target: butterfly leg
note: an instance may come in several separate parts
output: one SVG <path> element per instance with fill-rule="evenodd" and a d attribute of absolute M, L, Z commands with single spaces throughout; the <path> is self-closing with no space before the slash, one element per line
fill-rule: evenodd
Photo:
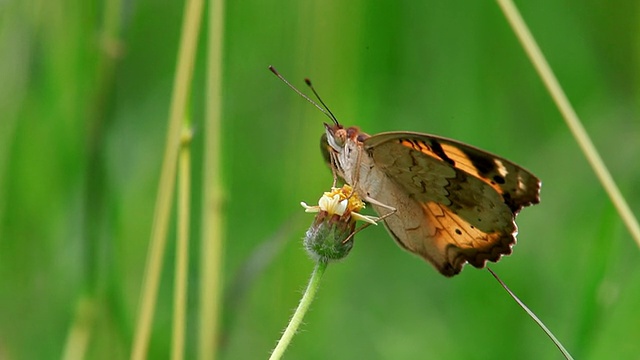
<path fill-rule="evenodd" d="M 336 188 L 337 184 L 338 177 L 336 171 L 336 164 L 337 160 L 335 154 L 332 153 L 330 158 L 331 164 L 331 169 L 333 177 L 333 179 L 332 188 Z"/>
<path fill-rule="evenodd" d="M 389 210 L 389 212 L 375 219 L 376 223 L 382 221 L 386 218 L 396 213 L 397 209 L 382 203 L 372 198 L 368 197 L 364 199 L 364 201 L 374 205 L 376 205 Z M 370 223 L 365 223 L 349 235 L 342 243 L 346 243 L 352 238 L 359 232 L 372 224 Z"/>
<path fill-rule="evenodd" d="M 337 186 L 337 182 L 338 178 L 336 173 L 335 168 L 334 166 L 331 167 L 333 178 L 332 188 L 336 188 Z"/>
<path fill-rule="evenodd" d="M 376 221 L 377 222 L 381 221 L 397 212 L 397 209 L 395 208 L 380 202 L 371 197 L 367 197 L 363 199 L 366 203 L 367 203 L 378 206 L 385 209 L 389 210 L 389 212 L 377 218 Z"/>
<path fill-rule="evenodd" d="M 352 177 L 351 178 L 351 183 L 349 184 L 354 190 L 358 188 L 360 170 L 360 166 L 355 166 Z M 356 160 L 356 164 L 360 164 L 362 151 L 358 151 L 357 154 Z M 354 191 L 349 195 L 348 199 L 350 199 L 355 193 L 355 191 Z M 338 161 L 337 158 L 336 161 Z"/>
<path fill-rule="evenodd" d="M 355 166 L 352 177 L 352 186 L 355 190 L 358 186 L 360 175 L 360 166 L 362 158 L 362 151 L 357 151 L 356 160 L 356 162 L 357 166 Z"/>
<path fill-rule="evenodd" d="M 348 242 L 350 240 L 359 232 L 372 224 L 368 223 L 366 223 L 364 224 L 352 232 L 346 239 L 342 241 L 342 244 L 344 244 Z"/>

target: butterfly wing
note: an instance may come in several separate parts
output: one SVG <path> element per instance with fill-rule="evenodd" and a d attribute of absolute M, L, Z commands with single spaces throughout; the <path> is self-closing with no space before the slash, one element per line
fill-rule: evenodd
<path fill-rule="evenodd" d="M 398 214 L 387 218 L 385 224 L 392 235 L 402 247 L 421 256 L 433 264 L 443 275 L 450 276 L 458 274 L 466 261 L 478 268 L 484 267 L 486 261 L 498 261 L 502 255 L 510 254 L 517 232 L 515 217 L 521 208 L 539 202 L 540 182 L 533 174 L 508 160 L 454 140 L 420 133 L 401 132 L 375 134 L 364 141 L 364 149 L 377 168 L 384 173 L 400 192 L 407 194 L 412 204 L 406 204 L 406 199 L 396 204 L 394 198 L 385 197 L 385 204 L 397 208 L 404 208 Z M 401 217 L 408 217 L 420 220 L 419 224 L 408 226 L 408 222 Z M 374 205 L 377 211 L 383 213 L 389 212 Z"/>

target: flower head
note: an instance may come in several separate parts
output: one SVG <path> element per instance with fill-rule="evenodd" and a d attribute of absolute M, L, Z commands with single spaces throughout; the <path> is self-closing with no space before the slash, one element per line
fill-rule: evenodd
<path fill-rule="evenodd" d="M 303 202 L 301 203 L 306 212 L 317 213 L 315 220 L 307 231 L 304 241 L 305 248 L 316 260 L 325 261 L 337 260 L 345 257 L 353 246 L 353 236 L 357 219 L 376 225 L 376 218 L 358 213 L 366 206 L 348 184 L 340 188 L 334 188 L 329 192 L 325 192 L 316 206 L 310 206 Z"/>
<path fill-rule="evenodd" d="M 353 217 L 353 219 L 367 222 L 376 226 L 376 217 L 363 215 L 358 212 L 366 207 L 364 203 L 357 194 L 353 192 L 351 186 L 345 185 L 340 188 L 334 188 L 329 192 L 325 192 L 318 202 L 318 205 L 314 206 L 308 206 L 305 202 L 301 202 L 301 205 L 305 208 L 305 212 L 314 213 L 325 211 L 330 215 L 334 215 L 335 214 L 340 216 Z"/>

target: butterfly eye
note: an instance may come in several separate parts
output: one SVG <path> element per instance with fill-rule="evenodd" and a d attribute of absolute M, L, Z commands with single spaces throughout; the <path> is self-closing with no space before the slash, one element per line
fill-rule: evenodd
<path fill-rule="evenodd" d="M 343 150 L 346 138 L 346 131 L 343 129 L 337 129 L 335 130 L 327 125 L 326 130 L 326 136 L 327 142 L 335 151 L 340 152 Z"/>
<path fill-rule="evenodd" d="M 334 135 L 328 134 L 327 139 L 328 144 L 335 150 L 337 151 L 341 151 L 343 147 L 344 143 L 344 140 L 340 141 L 340 139 L 333 136 Z"/>

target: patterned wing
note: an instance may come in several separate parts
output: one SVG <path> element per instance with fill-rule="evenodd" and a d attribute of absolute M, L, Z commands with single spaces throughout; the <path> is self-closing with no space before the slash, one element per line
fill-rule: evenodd
<path fill-rule="evenodd" d="M 454 140 L 418 133 L 394 132 L 374 135 L 364 141 L 364 148 L 377 168 L 381 170 L 399 190 L 419 205 L 408 213 L 398 210 L 398 215 L 386 218 L 386 225 L 392 235 L 402 247 L 425 258 L 447 277 L 457 274 L 466 261 L 481 269 L 487 261 L 498 261 L 502 255 L 510 254 L 517 232 L 515 218 L 521 208 L 539 202 L 540 182 L 534 175 L 510 161 Z M 417 216 L 422 220 L 418 225 L 410 225 L 401 218 Z M 395 199 L 386 198 L 387 204 L 397 208 Z"/>

